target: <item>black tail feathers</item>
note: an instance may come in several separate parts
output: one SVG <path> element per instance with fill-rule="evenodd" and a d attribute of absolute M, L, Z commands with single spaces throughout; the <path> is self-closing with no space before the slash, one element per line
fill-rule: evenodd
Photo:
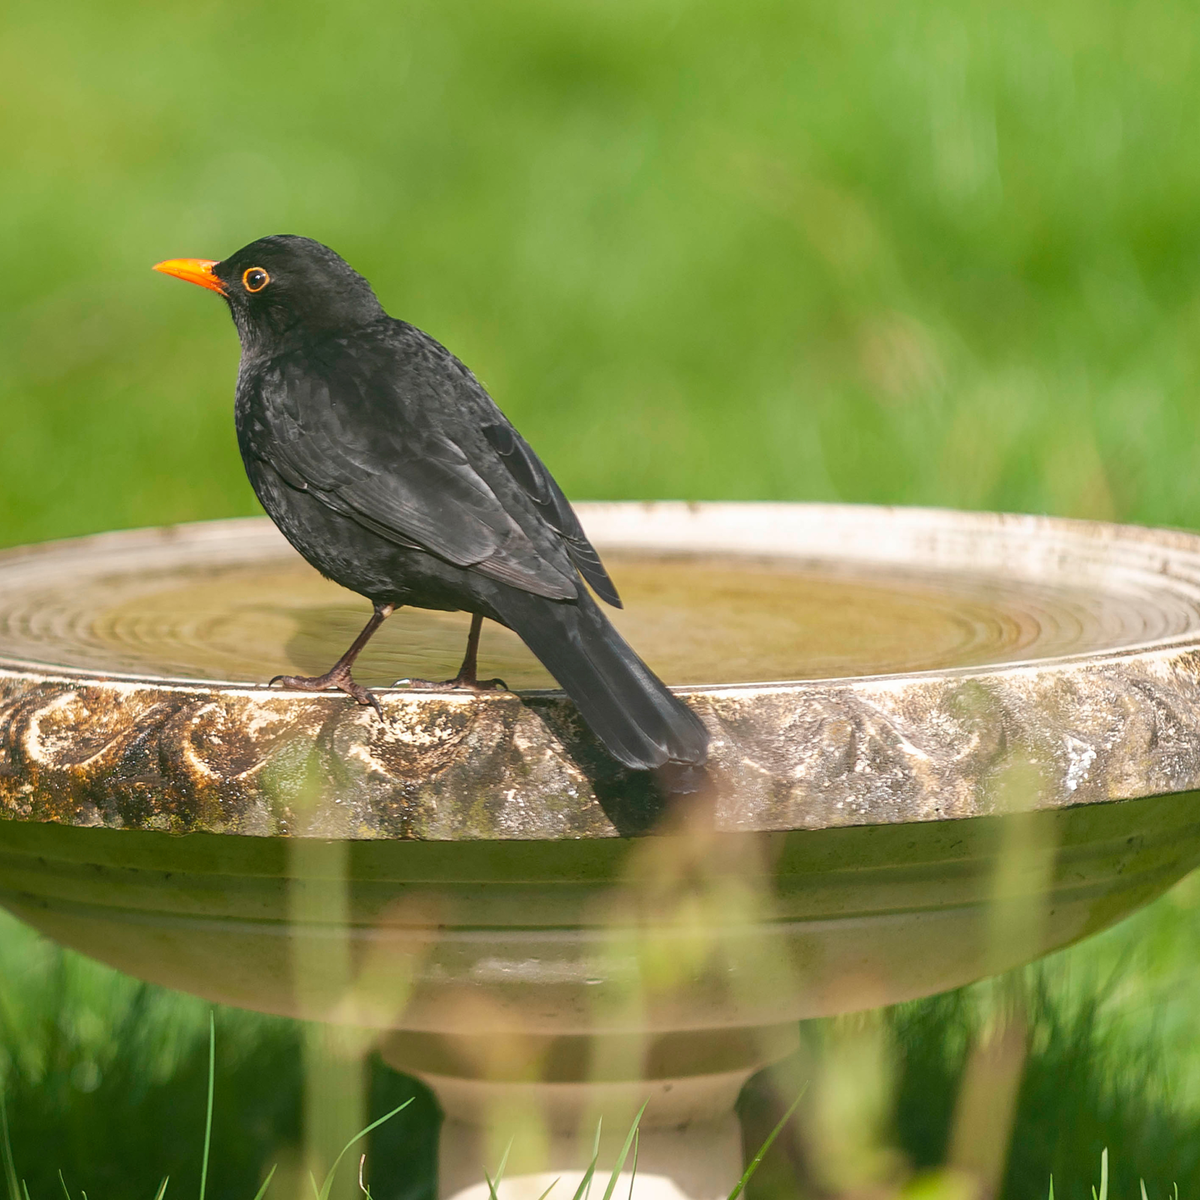
<path fill-rule="evenodd" d="M 651 770 L 671 762 L 701 766 L 707 758 L 708 733 L 700 719 L 662 683 L 618 633 L 589 594 L 581 588 L 578 603 L 557 602 L 505 587 L 502 596 L 492 597 L 499 615 L 524 641 L 572 699 L 586 722 L 615 760 L 632 769 Z"/>

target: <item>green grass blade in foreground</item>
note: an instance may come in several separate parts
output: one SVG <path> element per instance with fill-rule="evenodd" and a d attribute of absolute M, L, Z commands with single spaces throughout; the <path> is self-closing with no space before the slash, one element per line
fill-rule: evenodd
<path fill-rule="evenodd" d="M 7 1110 L 4 1095 L 0 1091 L 0 1152 L 3 1156 L 3 1166 L 10 1200 L 21 1200 L 8 1126 Z"/>
<path fill-rule="evenodd" d="M 164 1177 L 159 1187 L 155 1196 L 155 1200 L 164 1200 L 169 1181 L 169 1175 Z"/>
<path fill-rule="evenodd" d="M 589 1193 L 592 1179 L 598 1162 L 598 1152 L 591 1161 L 572 1199 L 573 1200 L 584 1200 L 585 1196 Z"/>
<path fill-rule="evenodd" d="M 60 1168 L 58 1175 L 66 1200 L 72 1200 L 62 1172 Z"/>
<path fill-rule="evenodd" d="M 205 1200 L 205 1195 L 210 1153 L 215 1083 L 215 1026 L 214 1015 L 210 1009 L 209 1018 L 209 1061 L 205 1132 L 199 1194 L 199 1200 Z"/>
<path fill-rule="evenodd" d="M 253 1199 L 255 1200 L 262 1200 L 277 1170 L 278 1164 L 274 1164 Z"/>
<path fill-rule="evenodd" d="M 489 1200 L 498 1200 L 498 1188 L 503 1179 L 508 1159 L 514 1140 L 510 1138 L 497 1170 L 494 1182 L 485 1168 L 485 1179 L 487 1183 L 489 1192 Z"/>
<path fill-rule="evenodd" d="M 370 1124 L 347 1142 L 335 1160 L 326 1176 L 318 1193 L 318 1200 L 327 1200 L 331 1189 L 334 1175 L 344 1156 L 358 1141 L 389 1120 L 414 1102 L 415 1097 L 411 1097 L 403 1103 Z"/>
<path fill-rule="evenodd" d="M 1102 1151 L 1101 1160 L 1101 1176 L 1099 1194 L 1093 1185 L 1092 1194 L 1093 1200 L 1107 1200 L 1108 1186 L 1108 1150 L 1106 1146 Z"/>
<path fill-rule="evenodd" d="M 574 1195 L 573 1200 L 583 1200 L 590 1195 L 591 1183 L 598 1163 L 600 1143 L 603 1123 L 602 1118 L 598 1122 L 594 1142 L 592 1159 Z"/>
<path fill-rule="evenodd" d="M 640 1131 L 635 1135 L 634 1146 L 634 1154 L 630 1181 L 629 1200 L 633 1200 L 633 1190 L 636 1178 L 638 1159 L 640 1144 Z"/>
<path fill-rule="evenodd" d="M 1048 1200 L 1054 1200 L 1054 1189 L 1053 1174 L 1051 1174 L 1049 1183 L 1049 1187 Z"/>
<path fill-rule="evenodd" d="M 539 1197 L 538 1200 L 546 1200 L 546 1199 L 557 1185 L 561 1177 L 559 1177 L 552 1182 Z"/>
<path fill-rule="evenodd" d="M 611 1200 L 614 1191 L 621 1171 L 638 1132 L 639 1125 L 649 1101 L 647 1100 L 639 1110 L 634 1119 L 614 1167 L 607 1187 L 604 1194 L 603 1200 Z"/>
<path fill-rule="evenodd" d="M 806 1089 L 802 1088 L 796 1098 L 772 1131 L 754 1158 L 748 1166 L 734 1189 L 727 1200 L 736 1200 L 742 1193 L 775 1140 L 797 1109 Z"/>

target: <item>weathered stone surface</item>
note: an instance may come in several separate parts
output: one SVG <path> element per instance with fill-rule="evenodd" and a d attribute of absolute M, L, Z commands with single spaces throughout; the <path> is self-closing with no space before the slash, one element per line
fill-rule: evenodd
<path fill-rule="evenodd" d="M 970 613 L 972 646 L 987 642 L 988 600 L 1017 633 L 996 638 L 998 657 L 1019 652 L 1027 659 L 852 678 L 730 682 L 684 689 L 713 733 L 711 772 L 719 828 L 730 831 L 803 829 L 971 817 L 1026 803 L 1040 808 L 1200 789 L 1200 538 L 1184 534 L 1034 518 L 802 506 L 603 505 L 582 509 L 597 543 L 644 554 L 684 551 L 760 563 L 767 552 L 802 579 L 805 563 L 843 565 L 945 580 L 944 593 Z M 66 595 L 121 596 L 154 571 L 172 586 L 290 550 L 261 522 L 249 521 L 108 536 L 0 556 L 0 589 L 10 584 L 0 668 L 0 816 L 13 819 L 163 831 L 446 840 L 614 837 L 651 827 L 658 806 L 650 781 L 621 770 L 604 755 L 567 701 L 554 694 L 382 693 L 386 722 L 342 696 L 286 693 L 237 682 L 128 675 L 129 645 L 146 640 L 135 601 L 122 600 L 121 623 L 72 614 Z M 1012 768 L 1019 768 L 1028 797 L 1011 795 Z M 219 614 L 192 639 L 215 639 Z M 1078 654 L 1061 629 L 1075 621 Z M 112 645 L 114 670 L 95 668 Z"/>
<path fill-rule="evenodd" d="M 284 695 L 257 690 L 38 677 L 10 671 L 0 674 L 0 806 L 4 817 L 122 828 L 364 838 L 556 838 L 615 836 L 653 799 L 646 781 L 607 763 L 566 700 L 549 696 L 387 695 L 386 723 L 342 697 Z M 711 689 L 688 696 L 714 733 L 711 774 L 718 792 L 718 826 L 730 830 L 780 830 L 976 816 L 996 811 L 995 780 L 1012 761 L 1032 763 L 1040 782 L 1034 806 L 1122 799 L 1200 788 L 1200 703 L 1195 652 L 1162 651 L 1077 664 L 964 673 L 953 677 Z"/>

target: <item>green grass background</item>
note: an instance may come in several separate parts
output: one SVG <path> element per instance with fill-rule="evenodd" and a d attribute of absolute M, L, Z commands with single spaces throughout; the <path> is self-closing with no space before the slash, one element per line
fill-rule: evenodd
<path fill-rule="evenodd" d="M 746 0 L 456 0 L 452 3 L 8 0 L 0 16 L 0 544 L 257 511 L 235 449 L 230 412 L 237 340 L 217 299 L 149 272 L 165 256 L 221 257 L 266 232 L 301 232 L 332 244 L 373 281 L 388 308 L 431 331 L 471 364 L 575 497 L 828 499 L 1022 510 L 1191 526 L 1200 524 L 1195 428 L 1200 364 L 1200 19 L 1192 5 L 1164 0 L 1018 0 L 1014 3 Z M 116 979 L 3 926 L 0 1039 L 21 1168 L 45 1197 L 60 1166 L 95 1196 L 147 1195 L 162 1174 L 194 1164 L 202 1086 L 196 1005 Z M 1043 1042 L 1059 1084 L 1024 1100 L 1021 1196 L 1059 1160 L 1058 1195 L 1085 1195 L 1084 1167 L 1113 1139 L 1115 1171 L 1199 1183 L 1197 1061 L 1191 1042 L 1199 936 L 1186 889 L 1052 975 Z M 264 1158 L 296 1135 L 295 1029 L 223 1013 L 221 1066 L 229 1125 L 211 1195 L 250 1196 Z M 948 1000 L 888 1017 L 890 1034 L 921 1063 L 897 1129 L 912 1160 L 934 1161 L 967 1010 Z M 429 1195 L 428 1104 L 379 1151 L 396 1194 Z M 1079 1008 L 1095 979 L 1124 962 L 1101 1011 Z M 380 1105 L 406 1084 L 377 1074 Z"/>
<path fill-rule="evenodd" d="M 1 537 L 8 542 L 95 529 L 254 511 L 232 441 L 230 407 L 237 340 L 217 298 L 149 273 L 150 263 L 176 254 L 220 257 L 265 232 L 300 231 L 331 243 L 373 280 L 388 307 L 442 338 L 474 367 L 575 496 L 842 499 L 1032 510 L 1188 524 L 1200 510 L 1192 450 L 1200 325 L 1200 142 L 1196 12 L 1171 0 L 820 5 L 772 0 L 466 0 L 438 3 L 83 3 L 9 0 L 0 41 L 0 274 Z"/>

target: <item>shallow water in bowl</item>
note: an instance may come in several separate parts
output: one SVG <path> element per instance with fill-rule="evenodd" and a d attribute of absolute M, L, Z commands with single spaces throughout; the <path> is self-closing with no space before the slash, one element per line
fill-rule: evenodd
<path fill-rule="evenodd" d="M 609 553 L 604 557 L 627 605 L 623 611 L 608 610 L 617 626 L 656 671 L 671 684 L 727 683 L 887 674 L 1037 659 L 1127 646 L 1196 626 L 1196 612 L 1176 595 L 1106 592 L 961 572 L 910 573 L 892 568 L 848 569 L 828 562 L 724 556 L 660 556 Z M 369 614 L 368 602 L 321 578 L 287 551 L 251 565 L 110 573 L 75 591 L 45 581 L 7 589 L 0 601 L 0 657 L 104 672 L 256 682 L 281 672 L 319 673 L 347 647 Z M 402 609 L 388 621 L 361 658 L 357 676 L 366 684 L 382 687 L 404 676 L 444 679 L 457 671 L 468 622 L 467 615 Z M 487 622 L 482 640 L 480 675 L 500 675 L 513 688 L 551 687 L 554 683 L 512 632 Z"/>

